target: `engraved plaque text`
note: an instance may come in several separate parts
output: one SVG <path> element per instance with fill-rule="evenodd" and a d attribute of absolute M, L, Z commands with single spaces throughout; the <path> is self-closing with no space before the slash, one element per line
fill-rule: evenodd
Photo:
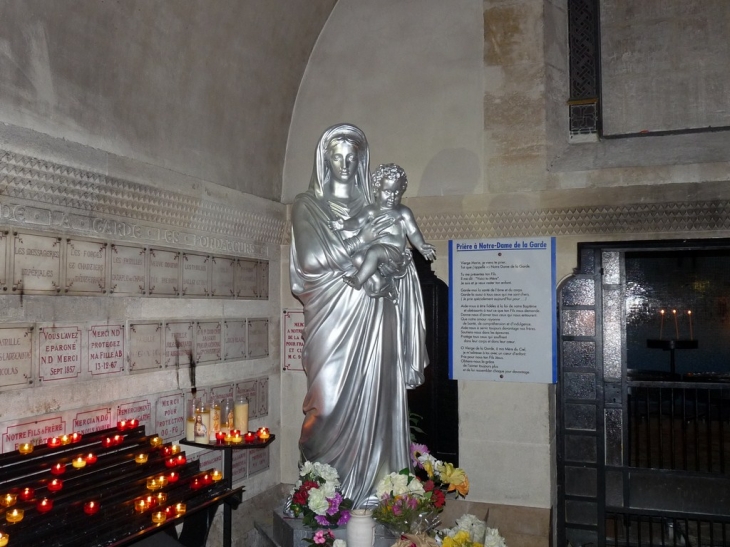
<path fill-rule="evenodd" d="M 144 248 L 118 245 L 111 245 L 111 275 L 110 292 L 114 294 L 129 295 L 137 295 L 144 294 L 145 290 L 145 275 L 146 257 Z"/>
<path fill-rule="evenodd" d="M 65 292 L 71 294 L 83 294 L 106 293 L 106 253 L 107 247 L 106 243 L 83 241 L 68 239 L 66 247 L 66 269 Z"/>
<path fill-rule="evenodd" d="M 210 261 L 210 257 L 203 255 L 199 255 L 183 253 L 183 285 L 182 294 L 186 296 L 209 296 L 208 281 L 208 268 Z"/>
<path fill-rule="evenodd" d="M 160 295 L 179 295 L 179 253 L 154 249 L 150 249 L 149 289 L 149 294 Z"/>
<path fill-rule="evenodd" d="M 268 356 L 269 352 L 268 345 L 269 340 L 268 325 L 268 319 L 250 319 L 248 322 L 248 358 L 259 358 Z"/>
<path fill-rule="evenodd" d="M 93 325 L 89 327 L 88 336 L 88 368 L 92 375 L 111 374 L 118 373 L 123 371 L 124 359 L 124 327 L 120 324 L 107 324 L 103 325 Z"/>
<path fill-rule="evenodd" d="M 195 340 L 196 354 L 196 358 L 197 362 L 207 362 L 220 361 L 222 353 L 221 350 L 221 322 L 199 322 Z"/>
<path fill-rule="evenodd" d="M 60 291 L 61 252 L 59 238 L 16 233 L 14 239 L 13 290 L 25 293 L 55 293 Z"/>
<path fill-rule="evenodd" d="M 225 321 L 225 359 L 228 360 L 246 358 L 247 354 L 246 347 L 246 320 L 238 321 Z"/>
<path fill-rule="evenodd" d="M 27 385 L 31 379 L 32 369 L 32 327 L 14 327 L 12 328 L 0 328 L 0 388 L 11 386 L 21 387 Z"/>
<path fill-rule="evenodd" d="M 235 297 L 234 284 L 234 275 L 236 264 L 236 260 L 222 257 L 211 257 L 211 296 L 218 297 Z"/>
<path fill-rule="evenodd" d="M 185 366 L 190 365 L 193 353 L 194 335 L 194 322 L 167 322 L 165 329 L 165 366 Z"/>
<path fill-rule="evenodd" d="M 137 323 L 129 325 L 130 332 L 129 336 L 130 340 L 130 370 L 134 372 L 161 368 L 162 364 L 161 354 L 162 336 L 162 327 L 161 323 Z"/>
<path fill-rule="evenodd" d="M 53 327 L 40 327 L 39 332 L 39 379 L 45 381 L 76 378 L 81 374 L 81 358 L 82 330 L 77 326 Z"/>

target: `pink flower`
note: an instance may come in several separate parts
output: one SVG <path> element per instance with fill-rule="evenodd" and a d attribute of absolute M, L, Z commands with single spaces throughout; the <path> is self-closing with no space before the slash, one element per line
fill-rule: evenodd
<path fill-rule="evenodd" d="M 429 454 L 429 451 L 426 445 L 416 443 L 412 443 L 410 449 L 410 456 L 414 467 L 418 468 L 422 468 L 422 464 L 418 459 L 418 457 L 424 454 Z"/>
<path fill-rule="evenodd" d="M 324 536 L 324 532 L 323 530 L 319 530 L 314 534 L 313 539 L 314 543 L 319 544 L 323 544 L 326 542 L 326 538 Z"/>

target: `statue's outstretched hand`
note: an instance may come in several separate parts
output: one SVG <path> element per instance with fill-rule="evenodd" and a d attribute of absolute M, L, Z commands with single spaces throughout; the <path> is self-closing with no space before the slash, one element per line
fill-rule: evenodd
<path fill-rule="evenodd" d="M 418 249 L 421 254 L 429 261 L 434 261 L 436 258 L 436 254 L 435 247 L 428 243 L 423 243 L 423 245 Z"/>

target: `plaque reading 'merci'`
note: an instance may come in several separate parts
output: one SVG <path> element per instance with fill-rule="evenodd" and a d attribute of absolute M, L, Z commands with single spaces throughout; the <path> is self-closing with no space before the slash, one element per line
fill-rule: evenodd
<path fill-rule="evenodd" d="M 231 298 L 235 296 L 234 283 L 234 276 L 236 260 L 223 257 L 211 257 L 211 296 L 216 297 L 227 297 Z"/>
<path fill-rule="evenodd" d="M 78 378 L 81 373 L 81 363 L 82 329 L 77 326 L 50 326 L 39 328 L 39 380 L 48 381 Z"/>
<path fill-rule="evenodd" d="M 95 242 L 67 239 L 66 252 L 66 269 L 65 292 L 69 294 L 99 294 L 106 293 L 106 268 L 107 244 Z"/>
<path fill-rule="evenodd" d="M 159 322 L 153 322 L 141 323 L 130 323 L 129 328 L 129 336 L 130 348 L 129 352 L 130 368 L 130 372 L 140 372 L 162 368 L 162 324 Z"/>
<path fill-rule="evenodd" d="M 0 388 L 27 386 L 32 378 L 32 326 L 15 326 L 17 327 L 0 328 Z"/>
<path fill-rule="evenodd" d="M 151 248 L 150 253 L 149 284 L 149 295 L 176 296 L 179 294 L 180 281 L 179 276 L 179 253 Z"/>
<path fill-rule="evenodd" d="M 119 245 L 112 244 L 111 247 L 111 274 L 110 293 L 121 295 L 140 295 L 145 293 L 146 252 L 144 248 Z"/>
<path fill-rule="evenodd" d="M 231 321 L 225 321 L 225 351 L 224 360 L 243 359 L 247 357 L 246 340 L 246 330 L 247 324 L 246 320 L 235 320 Z"/>
<path fill-rule="evenodd" d="M 209 296 L 210 293 L 208 285 L 208 273 L 210 260 L 210 256 L 183 253 L 182 294 L 186 296 Z"/>
<path fill-rule="evenodd" d="M 235 271 L 235 288 L 236 296 L 240 298 L 248 298 L 253 299 L 258 297 L 258 285 L 257 260 L 239 259 Z"/>
<path fill-rule="evenodd" d="M 46 294 L 60 292 L 61 252 L 61 239 L 56 237 L 41 236 L 15 233 L 13 249 L 13 283 L 12 290 L 26 294 Z"/>
<path fill-rule="evenodd" d="M 199 322 L 197 326 L 197 331 L 195 339 L 195 353 L 197 362 L 207 362 L 220 361 L 222 357 L 221 322 L 217 321 L 215 322 Z"/>
<path fill-rule="evenodd" d="M 190 321 L 185 322 L 167 322 L 165 326 L 165 366 L 187 366 L 191 364 L 194 347 L 194 323 Z"/>
<path fill-rule="evenodd" d="M 88 368 L 92 375 L 112 374 L 124 371 L 124 327 L 120 324 L 104 324 L 102 325 L 90 325 L 88 332 Z"/>
<path fill-rule="evenodd" d="M 268 319 L 248 319 L 248 358 L 259 358 L 269 356 L 269 332 L 268 327 L 269 323 Z"/>

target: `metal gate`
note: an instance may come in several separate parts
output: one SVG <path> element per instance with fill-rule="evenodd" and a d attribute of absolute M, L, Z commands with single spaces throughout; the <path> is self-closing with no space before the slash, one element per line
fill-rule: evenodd
<path fill-rule="evenodd" d="M 712 265 L 685 285 L 675 279 L 679 294 L 665 297 L 673 302 L 689 299 L 704 310 L 719 309 L 726 288 L 730 300 L 730 241 L 726 240 L 580 244 L 578 269 L 558 287 L 560 342 L 557 418 L 558 546 L 730 546 L 730 373 L 726 373 L 724 356 L 718 371 L 706 370 L 689 355 L 707 355 L 708 348 L 730 348 L 730 328 L 725 340 L 721 330 L 730 324 L 730 317 L 722 310 L 722 325 L 704 339 L 693 332 L 691 310 L 686 313 L 681 331 L 676 309 L 658 310 L 656 294 L 634 281 L 643 258 L 659 276 L 666 261 L 695 260 L 690 269 L 706 263 Z M 678 356 L 700 372 L 690 372 L 677 367 Z M 656 357 L 662 366 L 647 364 Z M 627 276 L 627 263 L 631 265 L 631 275 Z"/>

